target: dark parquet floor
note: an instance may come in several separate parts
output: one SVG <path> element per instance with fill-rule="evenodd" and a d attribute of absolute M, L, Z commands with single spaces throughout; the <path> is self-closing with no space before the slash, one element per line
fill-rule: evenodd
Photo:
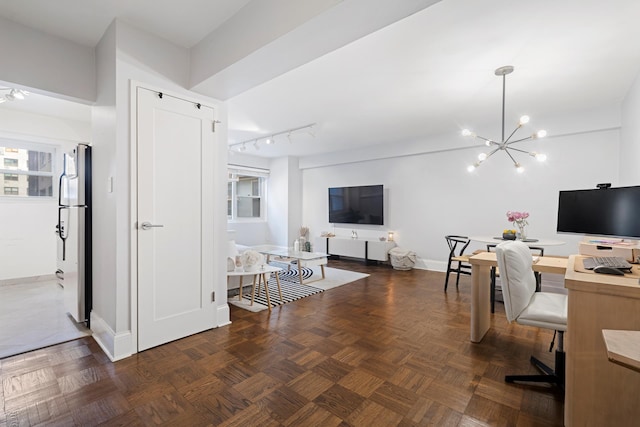
<path fill-rule="evenodd" d="M 563 410 L 562 395 L 549 389 L 504 384 L 503 378 L 506 373 L 535 373 L 528 360 L 532 353 L 552 364 L 552 355 L 548 351 L 551 332 L 507 323 L 502 305 L 497 306 L 490 331 L 480 345 L 469 342 L 470 277 L 462 277 L 459 292 L 454 286 L 443 292 L 444 274 L 419 270 L 396 271 L 387 266 L 369 266 L 353 261 L 330 261 L 330 266 L 371 273 L 368 278 L 267 311 L 253 313 L 231 306 L 232 324 L 169 343 L 112 364 L 91 337 L 0 360 L 0 427 L 37 425 L 56 426 L 122 425 L 221 426 L 539 426 L 562 425 Z"/>

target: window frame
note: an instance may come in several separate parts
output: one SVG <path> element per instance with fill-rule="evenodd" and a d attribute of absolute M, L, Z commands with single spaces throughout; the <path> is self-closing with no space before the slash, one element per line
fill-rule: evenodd
<path fill-rule="evenodd" d="M 58 155 L 60 148 L 58 145 L 19 140 L 0 136 L 0 147 L 5 147 L 9 153 L 16 153 L 13 149 L 35 151 L 42 153 L 47 153 L 51 155 L 51 171 L 25 171 L 14 169 L 5 169 L 4 162 L 0 162 L 0 176 L 9 175 L 25 176 L 44 177 L 50 177 L 52 184 L 52 194 L 49 196 L 4 194 L 4 191 L 0 191 L 0 200 L 4 201 L 15 200 L 23 202 L 28 201 L 47 201 L 56 200 L 58 196 L 58 192 L 57 177 L 60 173 L 60 165 Z"/>
<path fill-rule="evenodd" d="M 267 182 L 269 175 L 269 171 L 265 169 L 250 168 L 228 165 L 227 202 L 227 216 L 228 222 L 240 223 L 259 222 L 267 222 L 266 210 L 267 204 Z M 260 217 L 238 217 L 238 200 L 244 198 L 253 199 L 260 198 Z M 259 196 L 238 196 L 237 188 L 240 177 L 256 178 L 259 179 Z M 229 203 L 230 203 L 231 211 L 229 215 Z"/>

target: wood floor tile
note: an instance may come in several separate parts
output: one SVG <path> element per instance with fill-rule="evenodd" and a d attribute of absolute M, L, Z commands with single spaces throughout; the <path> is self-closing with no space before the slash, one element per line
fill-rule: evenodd
<path fill-rule="evenodd" d="M 285 421 L 304 407 L 309 401 L 309 400 L 292 389 L 286 386 L 281 386 L 261 399 L 259 403 L 260 407 L 269 413 L 272 418 L 281 423 Z"/>
<path fill-rule="evenodd" d="M 340 381 L 341 379 L 354 369 L 354 368 L 344 363 L 339 361 L 332 358 L 329 358 L 312 368 L 312 371 L 334 382 Z"/>
<path fill-rule="evenodd" d="M 386 382 L 377 388 L 369 399 L 399 414 L 404 415 L 411 409 L 418 400 L 419 396 L 411 391 L 387 382 Z"/>
<path fill-rule="evenodd" d="M 351 424 L 357 426 L 373 426 L 377 425 L 384 426 L 389 426 L 398 425 L 402 420 L 403 416 L 376 403 L 371 401 L 366 401 L 347 417 L 347 421 Z"/>
<path fill-rule="evenodd" d="M 288 426 L 312 426 L 335 427 L 339 426 L 343 423 L 342 419 L 325 410 L 314 403 L 310 402 L 289 418 L 281 425 Z"/>
<path fill-rule="evenodd" d="M 312 371 L 307 371 L 307 372 L 299 376 L 287 384 L 290 388 L 306 398 L 308 400 L 312 400 L 334 385 L 334 382 Z"/>
<path fill-rule="evenodd" d="M 259 373 L 232 387 L 239 392 L 245 397 L 253 402 L 255 402 L 259 400 L 281 385 L 282 383 L 264 373 Z"/>
<path fill-rule="evenodd" d="M 553 364 L 553 354 L 547 352 L 552 332 L 508 323 L 501 304 L 492 316 L 492 326 L 481 343 L 469 342 L 470 296 L 471 278 L 462 276 L 459 287 L 443 292 L 444 274 L 422 270 L 396 271 L 385 265 L 369 265 L 359 262 L 330 259 L 329 266 L 371 274 L 364 279 L 267 311 L 254 313 L 230 306 L 232 324 L 193 335 L 137 354 L 117 362 L 111 362 L 91 337 L 0 360 L 0 427 L 100 425 L 115 426 L 169 425 L 174 426 L 338 426 L 342 427 L 399 426 L 562 426 L 563 417 L 563 394 L 557 390 L 504 383 L 505 374 L 535 372 L 528 359 L 533 354 Z"/>
<path fill-rule="evenodd" d="M 363 370 L 355 369 L 340 380 L 338 384 L 345 388 L 354 392 L 364 397 L 369 397 L 386 381 Z"/>
<path fill-rule="evenodd" d="M 339 385 L 334 385 L 312 401 L 318 406 L 339 417 L 344 420 L 348 418 L 365 400 L 363 397 Z"/>
<path fill-rule="evenodd" d="M 505 405 L 494 402 L 475 394 L 470 401 L 465 411 L 465 414 L 494 426 L 509 426 L 516 425 L 518 417 L 518 411 Z"/>

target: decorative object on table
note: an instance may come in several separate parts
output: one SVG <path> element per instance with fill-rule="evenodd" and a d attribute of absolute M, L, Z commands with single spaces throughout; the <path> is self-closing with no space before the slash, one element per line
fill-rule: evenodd
<path fill-rule="evenodd" d="M 394 235 L 393 231 L 389 231 L 388 234 L 387 240 L 390 242 L 393 242 L 394 240 Z"/>
<path fill-rule="evenodd" d="M 478 161 L 468 167 L 468 171 L 471 172 L 477 168 L 483 162 L 494 154 L 499 151 L 504 151 L 510 158 L 513 162 L 518 172 L 522 173 L 524 169 L 519 162 L 516 161 L 511 152 L 515 151 L 527 154 L 542 162 L 546 160 L 546 155 L 541 153 L 533 152 L 529 152 L 525 150 L 512 147 L 513 144 L 524 141 L 546 137 L 547 132 L 544 130 L 540 130 L 529 136 L 513 140 L 510 140 L 520 128 L 530 120 L 529 116 L 523 115 L 520 119 L 514 130 L 505 138 L 505 99 L 506 75 L 512 73 L 515 68 L 512 66 L 504 66 L 495 70 L 495 76 L 502 76 L 503 81 L 502 106 L 502 137 L 500 142 L 479 136 L 468 129 L 462 129 L 462 136 L 469 136 L 484 141 L 485 145 L 489 147 L 494 147 L 492 151 L 478 155 Z"/>
<path fill-rule="evenodd" d="M 300 244 L 299 239 L 296 239 L 294 242 L 293 246 L 293 250 L 296 252 L 300 251 Z"/>
<path fill-rule="evenodd" d="M 505 229 L 504 231 L 503 229 L 502 238 L 505 240 L 515 240 L 516 238 L 516 230 L 510 229 Z"/>
<path fill-rule="evenodd" d="M 301 226 L 299 232 L 299 250 L 302 251 L 307 251 L 307 243 L 309 243 L 308 235 L 309 231 L 309 228 L 305 226 Z"/>
<path fill-rule="evenodd" d="M 250 249 L 244 251 L 240 257 L 242 265 L 245 271 L 249 271 L 251 272 L 260 270 L 260 266 L 264 264 L 264 256 L 258 252 Z"/>
<path fill-rule="evenodd" d="M 311 252 L 311 244 L 308 240 L 307 242 L 306 240 L 305 245 L 304 251 L 309 252 Z"/>
<path fill-rule="evenodd" d="M 519 231 L 517 237 L 518 239 L 522 240 L 526 240 L 526 230 L 525 228 L 528 224 L 527 219 L 530 213 L 526 212 L 508 211 L 506 214 L 509 221 L 513 223 L 517 227 Z"/>
<path fill-rule="evenodd" d="M 358 235 L 356 231 L 354 230 L 352 230 L 351 238 L 353 239 L 357 239 L 358 237 Z"/>

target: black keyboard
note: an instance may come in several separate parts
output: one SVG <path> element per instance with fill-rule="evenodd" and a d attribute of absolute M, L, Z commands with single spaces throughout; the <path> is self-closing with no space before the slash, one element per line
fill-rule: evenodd
<path fill-rule="evenodd" d="M 583 258 L 583 265 L 586 270 L 592 270 L 598 266 L 603 266 L 615 268 L 623 270 L 629 270 L 633 267 L 627 260 L 621 257 L 593 257 L 589 258 Z"/>

